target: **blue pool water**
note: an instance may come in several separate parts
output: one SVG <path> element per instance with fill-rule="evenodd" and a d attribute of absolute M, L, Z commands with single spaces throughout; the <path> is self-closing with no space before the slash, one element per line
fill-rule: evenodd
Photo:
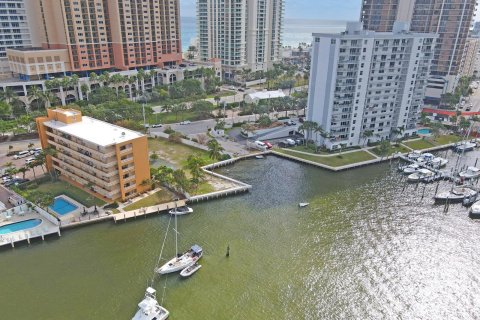
<path fill-rule="evenodd" d="M 37 226 L 43 221 L 40 219 L 29 219 L 31 220 L 27 220 L 19 222 L 13 223 L 0 227 L 0 235 L 18 231 L 32 228 Z"/>
<path fill-rule="evenodd" d="M 422 135 L 426 135 L 431 133 L 431 130 L 427 128 L 422 129 L 418 130 L 417 129 L 417 134 Z"/>
<path fill-rule="evenodd" d="M 49 206 L 49 208 L 59 215 L 65 215 L 77 209 L 78 207 L 73 204 L 62 198 L 56 198 L 53 204 Z"/>

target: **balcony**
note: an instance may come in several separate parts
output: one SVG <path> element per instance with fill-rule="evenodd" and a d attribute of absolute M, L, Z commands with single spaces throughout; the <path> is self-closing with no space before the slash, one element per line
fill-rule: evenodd
<path fill-rule="evenodd" d="M 95 149 L 88 145 L 84 142 L 78 139 L 72 138 L 65 134 L 57 131 L 53 132 L 47 131 L 47 135 L 53 136 L 62 140 L 66 143 L 70 143 L 77 147 L 79 147 L 86 150 L 86 151 L 91 152 L 93 156 L 94 155 L 99 159 L 101 159 L 115 156 L 116 152 L 115 153 L 115 149 L 100 147 L 99 146 Z"/>

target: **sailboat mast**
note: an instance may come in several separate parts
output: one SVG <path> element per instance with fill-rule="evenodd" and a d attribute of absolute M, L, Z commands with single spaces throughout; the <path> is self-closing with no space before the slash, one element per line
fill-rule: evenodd
<path fill-rule="evenodd" d="M 176 252 L 176 257 L 178 257 L 178 237 L 177 220 L 177 214 L 175 214 L 175 236 Z M 175 201 L 175 213 L 177 210 L 177 204 Z"/>

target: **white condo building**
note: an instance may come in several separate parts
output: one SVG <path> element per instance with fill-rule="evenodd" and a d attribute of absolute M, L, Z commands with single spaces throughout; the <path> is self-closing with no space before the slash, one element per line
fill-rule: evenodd
<path fill-rule="evenodd" d="M 283 27 L 284 5 L 284 0 L 197 0 L 197 25 L 199 57 L 203 61 L 208 61 L 215 58 L 221 59 L 225 78 L 231 78 L 236 70 L 247 69 L 253 71 L 266 70 L 272 66 L 273 62 L 281 60 L 281 40 Z"/>
<path fill-rule="evenodd" d="M 324 130 L 330 134 L 330 138 L 321 138 L 317 141 L 330 149 L 336 149 L 342 144 L 348 146 L 356 146 L 365 144 L 364 131 L 372 131 L 370 142 L 392 138 L 392 131 L 403 127 L 403 135 L 409 135 L 415 131 L 417 121 L 421 111 L 426 83 L 434 51 L 436 35 L 412 33 L 408 31 L 408 24 L 399 22 L 394 25 L 393 32 L 386 33 L 363 30 L 361 23 L 348 23 L 346 32 L 339 34 L 314 34 L 309 91 L 307 120 L 319 123 Z"/>
<path fill-rule="evenodd" d="M 32 1 L 24 0 L 1 0 L 0 3 L 0 76 L 6 76 L 10 74 L 9 64 L 7 59 L 6 48 L 32 47 L 31 31 L 29 27 L 29 17 L 27 15 L 27 10 Z"/>

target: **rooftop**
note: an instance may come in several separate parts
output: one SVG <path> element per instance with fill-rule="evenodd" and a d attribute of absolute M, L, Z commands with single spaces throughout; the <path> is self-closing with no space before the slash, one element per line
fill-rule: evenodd
<path fill-rule="evenodd" d="M 266 91 L 251 93 L 247 95 L 253 100 L 254 99 L 260 99 L 258 100 L 266 99 L 277 98 L 281 97 L 285 97 L 285 94 L 280 90 L 276 91 Z"/>
<path fill-rule="evenodd" d="M 66 124 L 60 121 L 54 120 L 46 121 L 44 124 L 49 127 L 56 129 L 64 133 L 74 136 L 78 138 L 98 145 L 104 147 L 117 144 L 144 136 L 137 132 L 99 120 L 87 116 L 83 116 L 81 121 L 70 124 Z"/>

